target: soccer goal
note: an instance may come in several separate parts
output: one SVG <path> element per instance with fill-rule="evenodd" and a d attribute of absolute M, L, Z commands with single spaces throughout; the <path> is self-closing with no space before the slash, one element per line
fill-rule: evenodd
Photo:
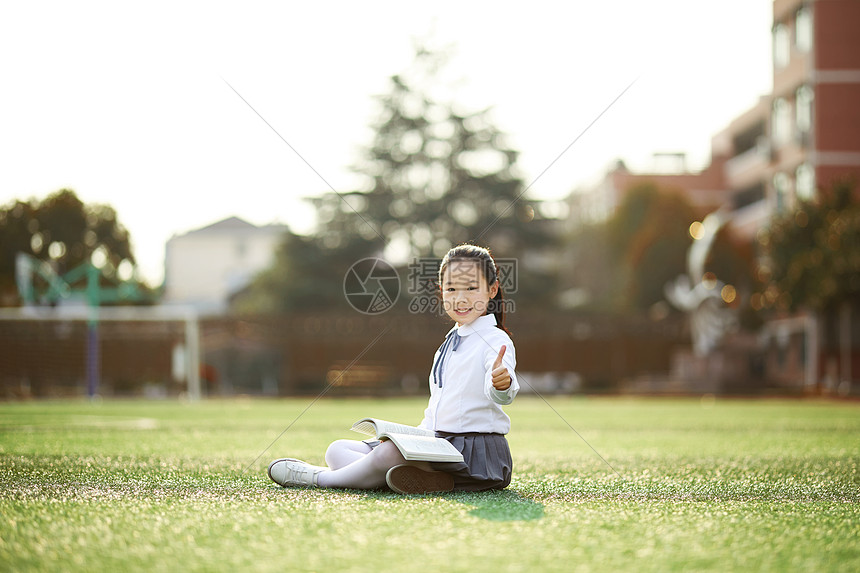
<path fill-rule="evenodd" d="M 161 397 L 178 394 L 198 401 L 202 396 L 200 376 L 200 332 L 198 314 L 193 308 L 176 306 L 96 307 L 62 304 L 55 307 L 28 306 L 16 308 L 0 309 L 0 397 L 13 398 L 75 396 L 85 394 L 91 397 L 103 395 Z"/>

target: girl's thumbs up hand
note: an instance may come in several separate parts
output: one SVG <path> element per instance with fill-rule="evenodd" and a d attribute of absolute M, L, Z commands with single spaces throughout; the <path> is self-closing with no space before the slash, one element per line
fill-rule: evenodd
<path fill-rule="evenodd" d="M 508 389 L 511 384 L 511 379 L 510 374 L 507 369 L 502 364 L 502 359 L 506 351 L 506 346 L 503 345 L 500 350 L 493 365 L 492 373 L 491 374 L 493 387 L 497 390 L 503 391 Z"/>

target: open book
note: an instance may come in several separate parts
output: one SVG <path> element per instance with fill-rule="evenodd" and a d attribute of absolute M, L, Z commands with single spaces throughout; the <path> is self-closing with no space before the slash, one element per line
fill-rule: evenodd
<path fill-rule="evenodd" d="M 437 438 L 434 431 L 372 418 L 366 418 L 356 422 L 351 429 L 357 432 L 376 437 L 382 440 L 389 439 L 396 445 L 406 460 L 414 460 L 444 462 L 463 462 L 463 455 L 445 439 Z"/>

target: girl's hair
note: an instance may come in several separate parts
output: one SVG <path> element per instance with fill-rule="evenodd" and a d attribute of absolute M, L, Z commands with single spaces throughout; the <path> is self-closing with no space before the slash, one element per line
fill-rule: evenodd
<path fill-rule="evenodd" d="M 499 280 L 499 273 L 494 259 L 488 249 L 469 244 L 463 244 L 450 249 L 442 259 L 439 269 L 438 281 L 441 288 L 443 275 L 450 262 L 467 261 L 475 261 L 483 272 L 488 288 Z M 498 328 L 510 335 L 510 331 L 505 327 L 505 308 L 501 286 L 500 284 L 496 294 L 488 303 L 487 314 L 495 315 Z"/>

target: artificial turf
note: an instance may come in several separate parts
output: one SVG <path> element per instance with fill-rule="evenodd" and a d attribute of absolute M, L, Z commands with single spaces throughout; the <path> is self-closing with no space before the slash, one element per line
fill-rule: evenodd
<path fill-rule="evenodd" d="M 507 491 L 402 497 L 387 491 L 284 489 L 268 481 L 264 468 L 272 458 L 290 456 L 321 464 L 326 445 L 335 438 L 362 438 L 348 431 L 352 422 L 366 415 L 417 424 L 425 403 L 419 399 L 365 400 L 214 400 L 191 404 L 175 401 L 33 402 L 0 404 L 0 569 L 7 571 L 241 571 L 731 571 L 860 571 L 860 403 L 831 401 L 616 398 L 520 396 L 507 410 L 514 422 L 510 437 L 516 476 Z"/>

